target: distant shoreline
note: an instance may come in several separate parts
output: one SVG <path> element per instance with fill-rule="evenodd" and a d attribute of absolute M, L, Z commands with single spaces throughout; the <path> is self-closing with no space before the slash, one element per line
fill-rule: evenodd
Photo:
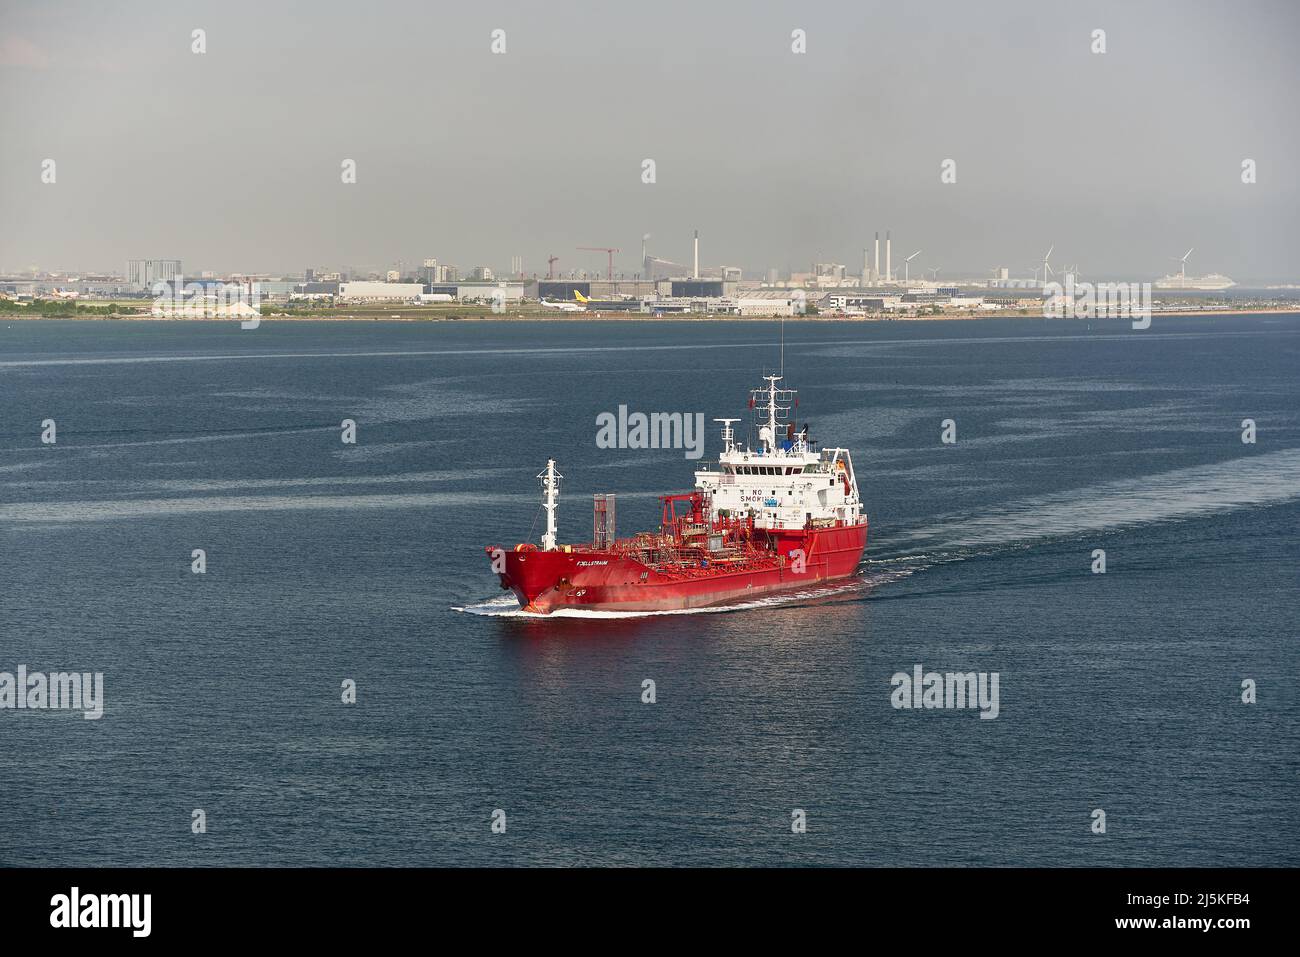
<path fill-rule="evenodd" d="M 386 310 L 344 314 L 275 315 L 259 317 L 259 323 L 300 322 L 401 322 L 422 323 L 471 322 L 739 322 L 785 321 L 803 323 L 856 322 L 866 323 L 936 321 L 976 321 L 1013 318 L 1060 320 L 1031 311 L 960 312 L 905 316 L 852 316 L 827 314 L 792 316 L 750 316 L 684 313 L 655 317 L 642 313 L 593 313 L 557 312 L 529 308 L 523 312 L 493 313 L 484 309 L 475 309 L 458 312 L 443 310 L 433 314 L 409 309 L 393 313 Z M 134 313 L 59 316 L 25 315 L 20 312 L 0 312 L 0 322 L 76 321 L 80 322 L 121 321 L 170 323 L 186 322 L 229 323 L 243 321 L 234 317 L 162 317 Z M 1300 305 L 1283 307 L 1153 311 L 1152 322 L 1162 317 L 1182 318 L 1300 313 Z M 1100 321 L 1129 321 L 1130 316 L 1078 317 Z"/>

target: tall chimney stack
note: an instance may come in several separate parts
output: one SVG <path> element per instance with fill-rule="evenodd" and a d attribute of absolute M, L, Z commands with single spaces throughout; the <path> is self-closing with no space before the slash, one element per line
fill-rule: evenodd
<path fill-rule="evenodd" d="M 887 230 L 886 239 L 886 255 L 885 278 L 885 282 L 892 282 L 892 247 L 891 232 Z"/>
<path fill-rule="evenodd" d="M 694 231 L 694 252 L 693 279 L 699 280 L 699 240 L 698 229 Z"/>
<path fill-rule="evenodd" d="M 880 253 L 879 234 L 876 230 L 874 242 L 874 259 L 873 280 L 879 283 L 880 271 Z"/>

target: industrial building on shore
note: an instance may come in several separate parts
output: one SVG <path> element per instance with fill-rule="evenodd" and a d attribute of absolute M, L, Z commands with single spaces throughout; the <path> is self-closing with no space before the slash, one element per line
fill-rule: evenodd
<path fill-rule="evenodd" d="M 578 251 L 605 253 L 604 276 L 582 267 L 557 275 L 559 256 L 549 255 L 546 275 L 524 276 L 522 256 L 512 255 L 507 274 L 483 264 L 464 269 L 434 258 L 394 264 L 396 268 L 307 268 L 302 277 L 265 274 L 199 272 L 193 280 L 184 276 L 181 259 L 128 259 L 122 275 L 32 271 L 25 276 L 0 277 L 0 294 L 9 299 L 167 299 L 168 309 L 230 296 L 232 286 L 244 292 L 248 301 L 348 306 L 384 303 L 422 305 L 449 303 L 518 307 L 530 302 L 554 310 L 555 316 L 579 312 L 665 316 L 689 314 L 752 316 L 826 315 L 882 317 L 1034 310 L 1041 307 L 1051 277 L 1077 277 L 1077 265 L 1054 270 L 1048 261 L 1055 247 L 1050 245 L 1031 278 L 1013 278 L 1008 267 L 997 267 L 990 278 L 972 281 L 939 281 L 937 266 L 922 270 L 921 249 L 894 260 L 891 231 L 875 232 L 871 246 L 862 249 L 861 270 L 819 256 L 807 271 L 767 269 L 760 278 L 746 278 L 739 266 L 702 264 L 699 231 L 693 233 L 689 265 L 650 254 L 648 233 L 641 237 L 641 271 L 630 276 L 615 272 L 616 247 L 578 246 Z M 1192 299 L 1181 283 L 1168 299 Z"/>

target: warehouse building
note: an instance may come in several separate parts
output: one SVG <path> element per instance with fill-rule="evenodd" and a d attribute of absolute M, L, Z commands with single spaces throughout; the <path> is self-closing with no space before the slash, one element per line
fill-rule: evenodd
<path fill-rule="evenodd" d="M 425 289 L 422 283 L 395 283 L 372 281 L 353 281 L 338 284 L 338 297 L 343 300 L 358 301 L 399 301 L 416 300 Z"/>
<path fill-rule="evenodd" d="M 741 316 L 790 316 L 795 315 L 794 300 L 789 298 L 781 299 L 765 297 L 761 298 L 742 298 L 734 300 L 735 313 Z"/>
<path fill-rule="evenodd" d="M 723 298 L 734 292 L 735 283 L 727 283 L 720 279 L 673 279 L 671 283 L 670 295 L 675 298 Z"/>
<path fill-rule="evenodd" d="M 530 298 L 545 299 L 555 301 L 573 301 L 575 290 L 590 299 L 612 300 L 625 298 L 640 299 L 656 295 L 658 291 L 655 283 L 645 280 L 587 280 L 540 279 L 528 284 L 527 294 Z"/>
<path fill-rule="evenodd" d="M 507 301 L 522 301 L 524 290 L 523 282 L 498 281 L 477 283 L 469 282 L 458 282 L 455 286 L 457 299 L 463 302 L 488 302 L 500 297 Z"/>

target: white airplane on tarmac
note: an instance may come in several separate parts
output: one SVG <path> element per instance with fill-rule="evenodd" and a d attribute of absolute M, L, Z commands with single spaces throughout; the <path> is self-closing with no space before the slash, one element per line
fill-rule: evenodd
<path fill-rule="evenodd" d="M 568 312 L 586 311 L 586 304 L 590 301 L 577 290 L 574 291 L 575 302 L 554 302 L 541 298 L 540 303 L 543 307 Z"/>

